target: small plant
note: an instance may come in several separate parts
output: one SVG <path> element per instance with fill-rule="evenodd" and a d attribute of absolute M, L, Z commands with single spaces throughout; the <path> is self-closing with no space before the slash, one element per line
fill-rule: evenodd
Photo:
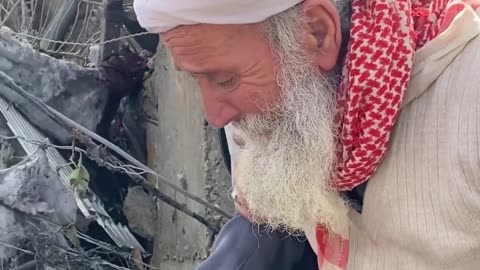
<path fill-rule="evenodd" d="M 82 193 L 83 192 L 88 188 L 88 185 L 90 180 L 90 176 L 88 171 L 82 163 L 82 157 L 81 154 L 79 160 L 74 169 L 70 174 L 69 177 L 69 182 L 74 191 Z"/>

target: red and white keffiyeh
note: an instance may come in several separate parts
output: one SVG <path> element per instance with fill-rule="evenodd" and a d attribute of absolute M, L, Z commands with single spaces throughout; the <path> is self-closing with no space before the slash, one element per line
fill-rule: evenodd
<path fill-rule="evenodd" d="M 401 103 L 410 75 L 414 51 L 436 36 L 442 26 L 443 19 L 447 11 L 443 12 L 449 0 L 353 0 L 352 7 L 351 38 L 346 63 L 343 70 L 344 80 L 341 84 L 339 94 L 337 123 L 341 130 L 337 168 L 337 176 L 335 183 L 340 191 L 350 190 L 367 180 L 373 175 L 387 149 L 389 138 L 399 112 Z"/>
<path fill-rule="evenodd" d="M 410 76 L 414 52 L 447 28 L 455 17 L 468 3 L 456 0 L 353 0 L 349 50 L 343 72 L 344 79 L 339 90 L 337 123 L 340 130 L 338 150 L 337 176 L 334 182 L 340 191 L 351 190 L 367 180 L 374 174 L 386 152 L 391 132 L 397 119 Z M 346 269 L 348 257 L 348 239 L 329 234 L 323 227 L 318 226 L 316 233 L 318 248 L 319 269 Z"/>

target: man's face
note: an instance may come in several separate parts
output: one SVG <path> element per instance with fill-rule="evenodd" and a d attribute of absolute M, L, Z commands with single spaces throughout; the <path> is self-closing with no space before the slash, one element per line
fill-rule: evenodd
<path fill-rule="evenodd" d="M 341 198 L 332 187 L 331 182 L 335 153 L 335 134 L 333 126 L 336 84 L 335 73 L 322 71 L 305 44 L 300 44 L 303 21 L 295 12 L 269 24 L 233 25 L 214 26 L 208 25 L 182 26 L 164 35 L 164 41 L 172 56 L 177 69 L 190 74 L 198 82 L 207 119 L 213 126 L 221 127 L 231 122 L 237 127 L 245 144 L 238 154 L 234 176 L 237 191 L 246 202 L 253 217 L 266 222 L 273 227 L 282 227 L 291 230 L 299 230 L 317 223 L 323 224 L 335 232 L 343 232 L 346 214 L 346 208 Z"/>
<path fill-rule="evenodd" d="M 200 89 L 205 115 L 210 124 L 216 127 L 222 127 L 232 121 L 237 121 L 249 114 L 258 114 L 270 104 L 275 103 L 279 96 L 279 88 L 275 75 L 274 62 L 271 50 L 260 23 L 251 25 L 205 25 L 183 26 L 169 32 L 163 37 L 166 46 L 172 55 L 176 68 L 196 80 Z"/>

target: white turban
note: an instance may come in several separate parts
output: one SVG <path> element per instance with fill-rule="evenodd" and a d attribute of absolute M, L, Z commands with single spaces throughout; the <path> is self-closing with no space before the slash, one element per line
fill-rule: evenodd
<path fill-rule="evenodd" d="M 158 33 L 164 32 L 181 25 L 189 25 L 201 23 L 214 24 L 243 24 L 260 22 L 273 15 L 277 14 L 305 0 L 134 0 L 134 8 L 139 22 L 141 26 L 151 32 Z"/>

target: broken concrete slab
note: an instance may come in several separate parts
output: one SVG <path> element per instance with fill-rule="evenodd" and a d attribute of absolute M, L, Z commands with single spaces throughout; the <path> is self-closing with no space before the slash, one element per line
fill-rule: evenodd
<path fill-rule="evenodd" d="M 36 153 L 26 158 L 20 163 L 12 167 L 6 169 L 0 170 L 0 201 L 3 205 L 25 214 L 42 216 L 51 222 L 60 226 L 63 226 L 75 223 L 76 213 L 77 208 L 74 194 L 70 188 L 61 180 L 59 175 L 51 166 L 46 154 L 45 150 L 39 147 Z"/>
<path fill-rule="evenodd" d="M 19 41 L 10 34 L 0 31 L 0 70 L 12 78 L 15 83 L 31 94 L 76 122 L 93 131 L 97 128 L 107 103 L 108 93 L 107 89 L 98 83 L 99 70 L 95 68 L 85 68 L 76 64 L 54 58 L 36 51 L 29 45 Z M 3 86 L 1 90 L 2 95 L 10 92 L 5 98 L 12 103 L 38 128 L 51 138 L 61 143 L 69 143 L 72 137 L 70 133 L 59 126 L 45 115 L 40 113 L 23 98 Z"/>
<path fill-rule="evenodd" d="M 0 251 L 0 261 L 10 259 L 16 255 L 16 250 L 11 247 L 21 247 L 24 242 L 28 234 L 48 233 L 57 234 L 62 226 L 66 226 L 75 223 L 76 213 L 77 208 L 73 192 L 60 180 L 59 176 L 50 165 L 44 149 L 40 147 L 33 155 L 28 156 L 18 164 L 12 167 L 0 170 L 0 220 L 2 221 L 0 225 L 0 235 L 2 242 L 6 242 L 10 247 L 4 245 Z M 65 239 L 59 235 L 58 240 L 59 245 L 65 245 Z M 37 217 L 40 219 L 30 219 L 25 217 Z"/>

